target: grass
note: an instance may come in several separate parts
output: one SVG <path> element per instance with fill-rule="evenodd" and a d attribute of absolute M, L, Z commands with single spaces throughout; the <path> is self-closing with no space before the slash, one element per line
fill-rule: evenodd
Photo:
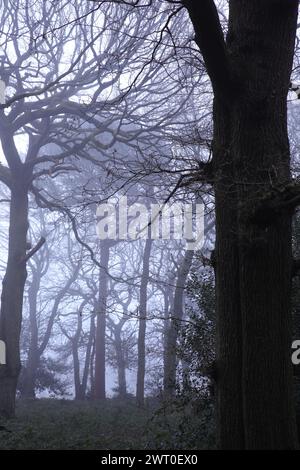
<path fill-rule="evenodd" d="M 83 449 L 105 450 L 130 449 L 134 450 L 143 449 L 170 449 L 203 448 L 201 444 L 189 443 L 188 432 L 182 429 L 182 422 L 185 422 L 185 430 L 194 429 L 197 424 L 190 413 L 190 425 L 186 415 L 182 417 L 182 411 L 160 411 L 157 404 L 149 402 L 145 408 L 138 408 L 133 401 L 123 401 L 112 399 L 95 403 L 91 402 L 75 402 L 70 400 L 41 399 L 28 401 L 18 401 L 16 418 L 0 423 L 12 432 L 1 430 L 0 435 L 0 450 L 24 449 L 29 450 L 64 449 L 68 450 Z"/>

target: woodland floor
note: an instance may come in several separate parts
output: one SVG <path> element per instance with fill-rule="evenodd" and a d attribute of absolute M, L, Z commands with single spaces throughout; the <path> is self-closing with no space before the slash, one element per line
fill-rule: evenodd
<path fill-rule="evenodd" d="M 40 399 L 28 401 L 18 401 L 16 418 L 8 421 L 0 421 L 0 450 L 45 449 L 94 449 L 98 450 L 135 449 L 200 449 L 213 447 L 213 434 L 210 415 L 207 410 L 197 415 L 189 407 L 178 405 L 167 407 L 149 400 L 144 409 L 138 408 L 132 400 L 121 401 L 116 399 L 110 399 L 96 403 L 88 402 L 76 402 L 69 400 L 47 399 Z"/>

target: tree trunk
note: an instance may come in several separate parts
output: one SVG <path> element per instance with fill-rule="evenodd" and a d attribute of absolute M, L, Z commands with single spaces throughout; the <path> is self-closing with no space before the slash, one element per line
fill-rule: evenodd
<path fill-rule="evenodd" d="M 126 367 L 121 335 L 121 331 L 123 324 L 121 321 L 119 324 L 115 326 L 114 332 L 115 340 L 116 358 L 117 362 L 118 380 L 118 393 L 119 397 L 123 399 L 126 398 L 127 393 L 126 376 Z"/>
<path fill-rule="evenodd" d="M 86 398 L 87 387 L 89 371 L 91 364 L 92 352 L 93 344 L 95 337 L 95 317 L 91 315 L 90 325 L 90 329 L 87 347 L 86 351 L 85 360 L 82 377 L 81 388 L 81 394 L 83 398 L 82 399 Z"/>
<path fill-rule="evenodd" d="M 84 398 L 82 391 L 80 377 L 80 365 L 78 353 L 78 339 L 73 337 L 72 342 L 72 347 L 73 367 L 74 382 L 75 396 L 75 400 L 83 400 Z"/>
<path fill-rule="evenodd" d="M 91 317 L 90 324 L 90 328 L 87 346 L 86 349 L 84 364 L 82 375 L 82 380 L 80 375 L 80 364 L 78 351 L 79 349 L 79 343 L 80 337 L 82 330 L 82 315 L 80 312 L 78 318 L 77 330 L 75 334 L 71 340 L 72 348 L 73 364 L 74 378 L 75 400 L 85 400 L 86 396 L 88 376 L 90 366 L 92 349 L 92 344 L 94 340 L 95 334 L 95 319 L 93 314 Z"/>
<path fill-rule="evenodd" d="M 232 119 L 233 125 L 232 152 L 236 167 L 237 180 L 241 182 L 237 187 L 239 202 L 238 218 L 239 226 L 239 262 L 243 349 L 242 380 L 245 439 L 247 449 L 287 449 L 297 447 L 296 426 L 293 393 L 292 365 L 290 360 L 291 334 L 291 213 L 283 212 L 277 218 L 261 223 L 249 223 L 249 215 L 265 194 L 270 190 L 270 186 L 290 184 L 290 166 L 286 102 L 292 64 L 296 19 L 294 2 L 284 6 L 282 2 L 247 2 L 243 1 L 232 5 L 231 36 L 238 38 L 232 41 L 231 49 L 235 48 L 235 41 L 248 46 L 248 50 L 240 49 L 236 59 L 238 63 L 252 62 L 249 68 L 249 78 L 245 80 L 245 91 L 237 100 Z M 243 11 L 247 4 L 247 16 Z M 249 36 L 249 25 L 252 32 Z"/>
<path fill-rule="evenodd" d="M 101 268 L 99 270 L 99 296 L 97 310 L 96 342 L 95 347 L 95 372 L 94 395 L 94 399 L 105 399 L 106 395 L 105 384 L 105 374 L 106 370 L 105 363 L 106 341 L 105 343 L 106 331 L 106 312 L 107 302 L 108 282 L 108 278 L 107 274 L 109 261 L 109 244 L 102 240 L 100 250 L 101 250 L 100 259 Z"/>
<path fill-rule="evenodd" d="M 94 392 L 95 388 L 95 357 L 96 345 L 95 347 L 96 339 L 96 330 L 94 333 L 94 336 L 92 340 L 92 347 L 91 352 L 89 373 L 90 379 L 90 395 L 91 399 L 93 399 L 95 394 Z"/>
<path fill-rule="evenodd" d="M 170 325 L 170 313 L 171 315 L 170 308 L 171 300 L 173 293 L 169 291 L 171 291 L 170 286 L 166 285 L 164 292 L 164 312 L 163 335 L 163 392 L 166 393 L 166 386 L 168 370 L 168 360 L 169 356 L 168 351 L 168 336 Z"/>
<path fill-rule="evenodd" d="M 293 277 L 292 288 L 292 306 L 293 328 L 293 341 L 300 339 L 300 281 L 299 272 L 295 272 Z M 293 365 L 294 379 L 294 386 L 296 401 L 296 416 L 298 435 L 298 439 L 300 436 L 300 373 L 299 366 Z M 294 218 L 293 231 L 293 253 L 294 259 L 300 259 L 300 218 L 298 213 Z"/>
<path fill-rule="evenodd" d="M 37 313 L 37 297 L 40 286 L 40 279 L 39 272 L 32 270 L 32 281 L 30 286 L 28 290 L 29 312 L 30 336 L 30 341 L 28 355 L 26 363 L 24 385 L 22 392 L 21 390 L 22 397 L 27 398 L 35 398 L 35 389 L 37 369 L 38 369 L 40 357 L 38 346 L 38 336 Z"/>
<path fill-rule="evenodd" d="M 37 317 L 37 298 L 40 287 L 42 275 L 41 272 L 41 267 L 38 263 L 36 269 L 32 267 L 32 282 L 28 290 L 29 308 L 30 336 L 30 341 L 25 373 L 24 388 L 21 392 L 24 398 L 34 398 L 37 372 L 41 358 L 47 346 L 50 339 L 52 330 L 60 304 L 74 281 L 76 280 L 80 269 L 80 265 L 77 265 L 70 277 L 60 291 L 56 295 L 52 309 L 44 335 L 39 344 L 39 335 Z"/>
<path fill-rule="evenodd" d="M 149 279 L 149 266 L 152 243 L 150 233 L 148 233 L 148 237 L 145 242 L 144 254 L 143 255 L 143 263 L 141 280 L 140 291 L 139 318 L 138 345 L 138 363 L 137 378 L 136 395 L 136 399 L 138 406 L 144 406 L 144 393 L 145 371 L 145 365 L 146 361 L 145 348 L 146 326 L 147 308 L 147 291 Z"/>
<path fill-rule="evenodd" d="M 190 0 L 184 0 L 197 33 L 195 39 L 203 55 L 215 94 L 214 115 L 214 160 L 216 211 L 216 238 L 217 342 L 217 385 L 219 444 L 221 448 L 272 449 L 293 449 L 297 447 L 297 439 L 293 393 L 292 370 L 290 357 L 291 339 L 291 319 L 290 308 L 291 286 L 291 210 L 266 210 L 263 200 L 290 184 L 290 167 L 286 104 L 292 66 L 298 9 L 298 1 L 262 0 L 230 0 L 229 5 L 230 20 L 226 45 L 213 1 L 205 0 L 199 4 Z"/>
<path fill-rule="evenodd" d="M 166 337 L 166 348 L 164 356 L 165 361 L 164 368 L 164 392 L 167 398 L 174 395 L 176 391 L 176 380 L 177 358 L 176 350 L 178 334 L 181 327 L 181 323 L 183 315 L 184 290 L 188 274 L 190 270 L 194 254 L 193 250 L 186 250 L 183 260 L 178 272 L 174 295 L 172 318 L 170 322 Z"/>
<path fill-rule="evenodd" d="M 236 192 L 230 190 L 232 182 L 232 170 L 231 155 L 224 150 L 230 147 L 231 131 L 230 110 L 222 103 L 220 107 L 215 99 L 214 120 L 214 161 L 217 168 L 219 164 L 222 170 L 222 177 L 218 178 L 215 185 L 216 217 L 216 235 L 215 256 L 217 261 L 215 266 L 216 288 L 217 333 L 216 352 L 216 375 L 216 410 L 218 426 L 218 434 L 217 439 L 220 447 L 224 449 L 244 449 L 244 434 L 242 390 L 242 333 L 239 280 L 238 230 L 237 225 L 237 197 Z"/>
<path fill-rule="evenodd" d="M 274 2 L 232 2 L 228 46 L 238 75 L 243 75 L 243 91 L 235 96 L 229 107 L 217 96 L 215 107 L 215 162 L 218 173 L 216 188 L 217 226 L 216 267 L 218 324 L 219 416 L 220 443 L 222 448 L 271 449 L 286 449 L 296 447 L 296 431 L 292 391 L 292 372 L 290 358 L 291 335 L 290 324 L 291 233 L 291 214 L 283 213 L 277 219 L 255 224 L 250 217 L 272 185 L 286 185 L 289 181 L 289 150 L 286 117 L 286 98 L 292 61 L 293 39 L 287 30 L 294 31 L 294 18 L 290 9 L 278 11 Z"/>
<path fill-rule="evenodd" d="M 26 238 L 28 227 L 28 200 L 27 189 L 20 184 L 14 184 L 11 193 L 10 218 L 9 234 L 8 257 L 6 272 L 3 281 L 3 286 L 1 298 L 0 329 L 0 339 L 4 341 L 6 345 L 6 365 L 2 365 L 0 369 L 0 415 L 8 417 L 14 416 L 15 408 L 15 398 L 17 382 L 21 366 L 20 359 L 20 349 L 19 344 L 22 319 L 22 309 L 24 288 L 27 274 L 26 269 L 26 263 L 24 260 L 26 253 Z"/>

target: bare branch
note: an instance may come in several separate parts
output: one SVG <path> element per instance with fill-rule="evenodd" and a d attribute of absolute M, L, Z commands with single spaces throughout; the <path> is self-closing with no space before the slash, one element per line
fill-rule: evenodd
<path fill-rule="evenodd" d="M 213 0 L 203 0 L 199 2 L 192 0 L 183 0 L 183 4 L 187 9 L 195 30 L 195 40 L 203 56 L 207 70 L 211 80 L 213 88 L 215 93 L 229 100 L 233 90 L 233 76 L 228 57 L 228 55 L 223 33 L 219 18 L 217 9 Z"/>
<path fill-rule="evenodd" d="M 39 249 L 43 246 L 46 241 L 47 240 L 43 237 L 41 237 L 41 238 L 38 243 L 37 243 L 35 247 L 34 247 L 27 253 L 25 257 L 21 259 L 21 263 L 26 263 Z"/>

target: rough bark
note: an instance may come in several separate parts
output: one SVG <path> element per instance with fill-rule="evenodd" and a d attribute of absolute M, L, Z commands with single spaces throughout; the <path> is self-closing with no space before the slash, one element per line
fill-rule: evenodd
<path fill-rule="evenodd" d="M 294 448 L 297 444 L 292 381 L 292 366 L 290 358 L 291 336 L 291 237 L 291 213 L 287 212 L 266 225 L 260 226 L 248 222 L 248 214 L 252 209 L 251 204 L 259 203 L 262 191 L 267 192 L 271 185 L 287 184 L 290 180 L 286 101 L 292 63 L 295 28 L 296 24 L 295 2 L 268 2 L 247 4 L 247 15 L 241 13 L 247 2 L 231 2 L 232 15 L 230 29 L 232 38 L 230 47 L 234 52 L 237 42 L 240 47 L 235 59 L 238 63 L 245 64 L 251 62 L 245 82 L 244 94 L 237 100 L 233 118 L 233 139 L 232 152 L 237 164 L 237 180 L 242 182 L 237 188 L 239 203 L 239 261 L 241 310 L 242 314 L 243 364 L 242 378 L 245 439 L 247 449 L 267 448 L 276 449 Z M 240 45 L 249 46 L 246 50 Z"/>
<path fill-rule="evenodd" d="M 290 358 L 291 332 L 290 298 L 291 294 L 291 214 L 288 210 L 279 212 L 276 217 L 258 221 L 252 217 L 269 188 L 288 184 L 290 179 L 286 103 L 292 65 L 299 1 L 265 0 L 233 0 L 229 2 L 230 19 L 227 43 L 223 42 L 214 2 L 206 0 L 200 3 L 185 1 L 196 32 L 196 41 L 203 54 L 215 93 L 214 118 L 214 162 L 216 209 L 216 274 L 218 339 L 217 350 L 217 380 L 219 444 L 221 448 L 270 449 L 292 449 L 297 447 L 297 439 L 293 395 L 292 370 Z M 225 77 L 223 81 L 218 61 L 224 64 L 223 71 Z"/>
<path fill-rule="evenodd" d="M 221 448 L 230 449 L 239 449 L 244 447 L 243 407 L 242 396 L 242 333 L 240 299 L 239 276 L 238 234 L 237 221 L 237 194 L 232 190 L 231 155 L 226 149 L 230 148 L 231 130 L 231 120 L 229 107 L 222 103 L 220 107 L 215 100 L 214 119 L 214 158 L 216 169 L 220 166 L 220 170 L 216 175 L 215 191 L 216 229 L 216 237 L 215 252 L 216 264 L 215 268 L 216 288 L 217 333 L 216 350 L 217 361 L 216 366 L 217 377 L 216 398 L 216 405 L 218 441 Z"/>

